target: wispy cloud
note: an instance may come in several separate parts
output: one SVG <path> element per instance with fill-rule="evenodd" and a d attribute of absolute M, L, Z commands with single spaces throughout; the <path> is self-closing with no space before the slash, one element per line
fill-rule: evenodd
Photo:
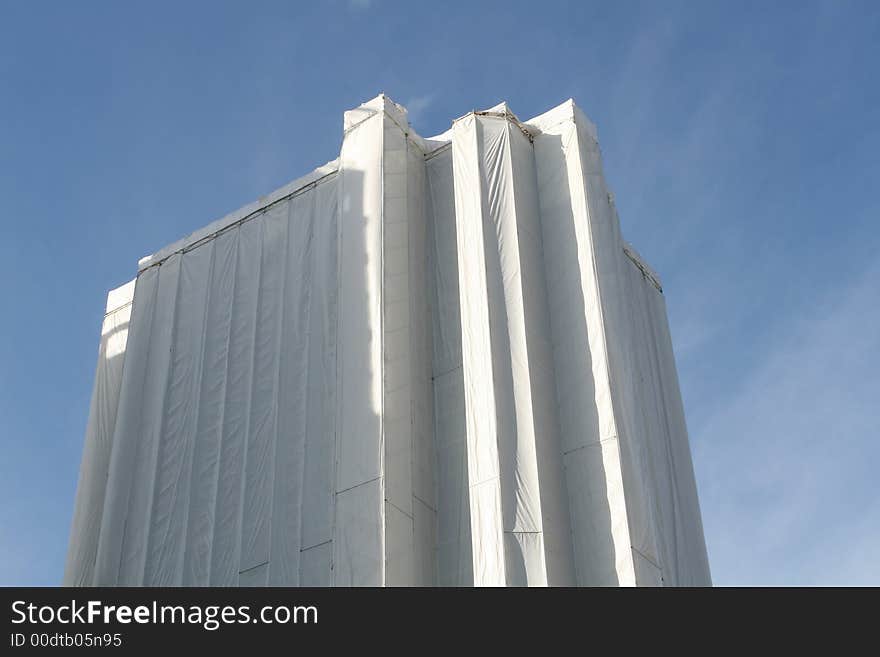
<path fill-rule="evenodd" d="M 414 125 L 420 121 L 424 114 L 433 103 L 435 99 L 435 94 L 431 93 L 410 98 L 404 105 L 406 107 L 410 123 Z"/>
<path fill-rule="evenodd" d="M 880 259 L 876 261 L 847 285 L 816 298 L 812 314 L 791 322 L 785 338 L 773 345 L 763 364 L 746 377 L 739 391 L 722 408 L 691 428 L 711 562 L 716 573 L 725 573 L 718 583 L 791 584 L 880 584 L 880 567 L 875 556 L 880 550 L 880 491 L 876 486 L 876 464 L 880 459 L 877 401 L 880 397 L 880 375 L 875 368 L 880 352 L 880 308 L 876 302 L 880 278 Z"/>

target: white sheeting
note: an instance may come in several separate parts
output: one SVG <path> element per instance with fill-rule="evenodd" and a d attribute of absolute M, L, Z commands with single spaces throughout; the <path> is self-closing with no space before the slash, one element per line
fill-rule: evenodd
<path fill-rule="evenodd" d="M 381 96 L 345 114 L 341 158 L 141 261 L 138 279 L 108 297 L 64 583 L 71 585 L 699 585 L 711 583 L 687 437 L 660 281 L 620 237 L 619 222 L 603 177 L 595 129 L 571 101 L 523 124 L 503 105 L 462 117 L 444 134 L 427 141 L 410 130 L 405 109 Z"/>
<path fill-rule="evenodd" d="M 453 185 L 452 150 L 447 147 L 427 159 L 429 238 L 430 244 L 429 259 L 431 270 L 431 316 L 433 347 L 433 433 L 436 460 L 436 480 L 437 522 L 436 526 L 437 574 L 436 584 L 444 586 L 464 586 L 473 582 L 473 567 L 464 400 L 457 247 Z"/>
<path fill-rule="evenodd" d="M 96 372 L 73 516 L 72 528 L 63 582 L 64 586 L 89 586 L 94 580 L 97 549 L 108 478 L 113 437 L 119 401 L 119 394 L 135 284 L 131 281 L 109 293 L 101 334 Z"/>

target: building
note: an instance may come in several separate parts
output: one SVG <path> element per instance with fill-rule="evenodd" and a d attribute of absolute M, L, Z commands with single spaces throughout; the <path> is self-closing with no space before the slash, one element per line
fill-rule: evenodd
<path fill-rule="evenodd" d="M 621 237 L 612 196 L 605 183 L 595 128 L 571 100 L 525 123 L 503 104 L 458 118 L 447 133 L 426 140 L 410 129 L 405 109 L 382 95 L 346 113 L 340 158 L 140 261 L 137 279 L 109 293 L 64 581 L 68 585 L 710 585 L 710 577 L 685 423 L 660 280 Z"/>

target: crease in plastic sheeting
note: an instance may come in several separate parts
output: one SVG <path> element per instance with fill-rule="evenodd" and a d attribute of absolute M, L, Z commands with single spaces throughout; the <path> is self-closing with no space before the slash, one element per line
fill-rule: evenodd
<path fill-rule="evenodd" d="M 174 304 L 175 308 L 171 340 L 171 355 L 165 393 L 162 429 L 158 440 L 154 490 L 148 531 L 146 538 L 147 549 L 143 580 L 144 584 L 170 586 L 182 580 L 182 563 L 192 461 L 194 427 L 198 406 L 198 389 L 203 351 L 207 290 L 213 251 L 213 244 L 181 256 L 178 288 Z"/>
<path fill-rule="evenodd" d="M 628 485 L 637 494 L 629 496 L 631 504 L 639 509 L 631 517 L 642 525 L 633 540 L 634 549 L 661 568 L 665 565 L 662 500 L 658 498 L 658 464 L 652 462 L 652 454 L 656 453 L 657 442 L 663 440 L 662 436 L 657 436 L 658 410 L 650 404 L 657 399 L 653 392 L 646 390 L 640 370 L 651 376 L 652 370 L 646 351 L 644 331 L 649 330 L 644 304 L 637 303 L 646 283 L 641 273 L 637 273 L 629 259 L 625 256 L 620 258 L 623 279 L 625 299 L 620 301 L 622 315 L 620 321 L 626 323 L 618 348 L 624 352 L 620 359 L 621 379 L 626 382 L 621 392 L 621 403 L 626 409 L 626 435 L 628 439 L 623 446 L 627 448 L 632 460 L 630 477 L 634 480 Z"/>
<path fill-rule="evenodd" d="M 575 581 L 568 502 L 563 482 L 562 450 L 558 420 L 558 405 L 554 369 L 547 284 L 545 277 L 542 221 L 538 198 L 537 165 L 533 139 L 529 139 L 509 127 L 509 162 L 518 236 L 525 342 L 528 372 L 527 391 L 531 407 L 531 438 L 534 444 L 535 472 L 538 486 L 546 581 L 550 585 L 572 585 Z"/>
<path fill-rule="evenodd" d="M 330 551 L 329 544 L 333 537 L 333 521 L 335 489 L 336 395 L 337 245 L 337 185 L 335 181 L 316 191 L 312 231 L 314 246 L 309 267 L 312 273 L 312 299 L 310 303 L 308 400 L 306 409 L 308 413 L 301 498 L 302 502 L 301 527 L 300 583 L 304 585 L 320 575 L 315 571 L 325 562 L 327 567 L 326 576 L 329 585 L 330 571 Z M 326 563 L 322 558 L 306 564 L 306 551 L 323 544 L 328 544 Z"/>
<path fill-rule="evenodd" d="M 507 582 L 509 586 L 527 586 L 531 587 L 548 585 L 543 532 L 533 532 L 505 531 L 504 536 L 504 542 Z"/>
<path fill-rule="evenodd" d="M 585 177 L 579 136 L 575 125 L 575 133 L 578 145 L 571 167 L 575 180 L 569 179 L 573 189 L 577 189 L 576 202 L 575 226 L 579 226 L 578 216 L 583 216 L 583 232 L 577 231 L 579 246 L 578 250 L 581 275 L 589 277 L 585 282 L 585 302 L 587 313 L 587 326 L 595 386 L 597 411 L 599 415 L 599 440 L 618 436 L 618 422 L 612 402 L 613 388 L 607 338 L 606 318 L 602 300 L 603 294 L 599 282 L 599 267 L 595 256 L 597 238 L 593 231 L 596 213 L 590 200 L 588 182 Z"/>
<path fill-rule="evenodd" d="M 660 377 L 665 411 L 669 414 L 671 428 L 670 445 L 677 465 L 673 481 L 677 483 L 679 495 L 675 512 L 680 514 L 680 526 L 682 530 L 677 556 L 681 559 L 678 565 L 678 579 L 673 585 L 686 586 L 711 586 L 712 582 L 704 536 L 699 501 L 682 400 L 678 382 L 672 343 L 668 325 L 665 301 L 662 295 L 652 294 L 653 316 L 657 330 L 658 352 L 660 359 Z"/>
<path fill-rule="evenodd" d="M 509 584 L 507 573 L 503 529 L 499 526 L 502 511 L 500 486 L 497 478 L 470 486 L 471 521 L 472 527 L 474 586 L 504 586 Z"/>
<path fill-rule="evenodd" d="M 684 541 L 681 540 L 682 522 L 680 511 L 683 504 L 678 487 L 682 474 L 678 472 L 676 458 L 672 451 L 671 444 L 673 432 L 659 386 L 662 385 L 660 378 L 661 368 L 655 334 L 656 330 L 655 320 L 650 313 L 650 307 L 646 305 L 646 310 L 649 314 L 651 329 L 649 345 L 653 362 L 654 381 L 657 388 L 654 392 L 659 415 L 662 419 L 663 439 L 663 457 L 666 467 L 662 468 L 659 476 L 661 483 L 657 486 L 668 494 L 661 497 L 660 502 L 663 523 L 669 530 L 660 535 L 660 541 L 664 546 L 664 556 L 662 560 L 664 580 L 673 583 L 679 582 L 681 578 L 679 566 L 680 556 Z"/>
<path fill-rule="evenodd" d="M 274 353 L 278 362 L 275 444 L 271 467 L 274 471 L 271 499 L 271 531 L 268 548 L 268 581 L 269 585 L 290 586 L 299 584 L 302 537 L 303 494 L 302 485 L 305 469 L 308 391 L 310 371 L 308 365 L 311 337 L 308 332 L 311 310 L 311 253 L 316 197 L 313 193 L 291 200 L 285 220 L 285 233 L 283 243 L 284 272 L 282 278 L 280 298 L 281 318 L 278 340 Z"/>
<path fill-rule="evenodd" d="M 706 584 L 710 582 L 708 567 L 699 547 L 704 544 L 701 527 L 687 527 L 686 517 L 696 518 L 695 524 L 699 525 L 699 508 L 688 448 L 676 454 L 675 441 L 686 443 L 688 437 L 682 416 L 674 422 L 670 415 L 677 410 L 669 388 L 676 388 L 675 379 L 666 373 L 666 362 L 672 358 L 662 353 L 665 347 L 671 355 L 671 345 L 662 344 L 665 333 L 665 312 L 662 298 L 642 270 L 633 263 L 629 269 L 633 292 L 631 296 L 634 314 L 638 317 L 633 338 L 639 337 L 633 349 L 638 358 L 636 367 L 647 376 L 639 386 L 641 407 L 649 412 L 644 435 L 648 454 L 650 494 L 657 526 L 659 564 L 665 585 Z M 685 573 L 685 564 L 692 564 L 695 573 Z M 691 549 L 698 550 L 693 556 L 683 557 Z M 684 493 L 682 486 L 691 489 Z"/>
<path fill-rule="evenodd" d="M 419 495 L 424 500 L 432 500 L 434 496 L 430 448 L 425 443 L 430 440 L 427 416 L 430 412 L 430 364 L 428 354 L 429 337 L 427 323 L 425 262 L 424 159 L 417 145 L 413 144 L 397 121 L 385 120 L 383 139 L 383 297 L 383 404 L 384 470 L 386 585 L 412 585 L 416 579 L 416 562 L 433 562 L 434 547 L 418 540 L 415 529 L 414 506 Z"/>
<path fill-rule="evenodd" d="M 196 400 L 195 409 L 189 430 L 191 437 L 188 444 L 190 463 L 187 482 L 187 494 L 183 510 L 183 521 L 179 541 L 180 545 L 175 556 L 175 569 L 173 584 L 178 586 L 182 584 L 186 575 L 187 540 L 189 536 L 190 514 L 193 508 L 191 501 L 193 494 L 192 488 L 196 470 L 196 444 L 203 400 L 202 395 L 202 382 L 205 377 L 205 362 L 208 346 L 207 338 L 208 334 L 210 292 L 216 261 L 217 242 L 211 242 L 209 261 L 201 295 L 204 299 L 201 311 L 201 341 L 197 374 L 192 384 L 193 393 Z"/>
<path fill-rule="evenodd" d="M 469 433 L 469 438 L 483 444 L 486 459 L 493 469 L 485 470 L 497 479 L 502 513 L 499 517 L 502 531 L 516 527 L 516 504 L 505 504 L 504 478 L 510 485 L 510 455 L 501 439 L 516 439 L 516 417 L 511 406 L 513 396 L 508 327 L 508 318 L 506 313 L 503 257 L 508 253 L 502 246 L 504 239 L 501 226 L 494 219 L 499 213 L 497 206 L 501 195 L 490 189 L 492 182 L 486 172 L 492 162 L 497 164 L 501 156 L 501 133 L 497 132 L 487 147 L 484 121 L 474 118 L 476 144 L 474 164 L 477 174 L 480 214 L 472 218 L 481 239 L 478 243 L 477 267 L 485 272 L 485 297 L 486 319 L 485 328 L 487 348 L 472 361 L 473 365 L 482 369 L 488 365 L 490 375 L 482 383 L 492 394 L 490 406 L 476 407 L 470 412 L 478 413 L 481 408 L 493 414 L 494 430 L 484 436 Z M 479 476 L 470 484 L 481 483 L 488 478 Z M 512 511 L 515 517 L 508 517 Z"/>
<path fill-rule="evenodd" d="M 242 560 L 250 556 L 252 535 L 251 530 L 254 479 L 259 483 L 259 468 L 264 467 L 264 462 L 255 463 L 255 458 L 262 454 L 260 442 L 255 445 L 255 436 L 253 416 L 254 411 L 255 389 L 261 377 L 266 377 L 259 360 L 262 338 L 261 309 L 265 301 L 266 291 L 264 287 L 265 263 L 264 253 L 266 225 L 265 227 L 265 212 L 260 215 L 261 220 L 253 222 L 254 248 L 248 252 L 255 258 L 252 286 L 254 290 L 253 309 L 248 313 L 246 346 L 248 375 L 242 394 L 241 425 L 243 429 L 242 442 L 242 465 L 239 475 L 238 495 L 235 506 L 237 513 L 231 533 L 232 548 L 227 566 L 227 572 L 232 585 L 240 585 L 240 573 L 252 566 L 242 566 Z"/>
<path fill-rule="evenodd" d="M 433 430 L 437 497 L 436 558 L 437 585 L 468 585 L 473 582 L 473 563 L 470 524 L 470 512 L 462 357 L 461 324 L 458 302 L 459 296 L 452 157 L 451 148 L 426 161 L 429 242 L 432 246 L 427 255 L 432 274 L 431 297 L 433 364 Z"/>
<path fill-rule="evenodd" d="M 440 376 L 462 365 L 460 312 L 458 306 L 459 292 L 452 162 L 451 150 L 426 162 L 430 223 L 430 243 L 434 246 L 429 254 L 433 272 L 432 316 L 433 322 L 433 376 Z"/>
<path fill-rule="evenodd" d="M 564 121 L 551 119 L 552 127 L 534 139 L 539 184 L 546 187 L 539 193 L 544 243 L 554 245 L 552 254 L 545 253 L 545 265 L 549 272 L 559 270 L 557 277 L 570 281 L 574 287 L 568 296 L 560 292 L 558 285 L 549 286 L 555 369 L 558 383 L 565 478 L 568 491 L 577 579 L 580 585 L 628 583 L 633 579 L 629 534 L 616 437 L 617 431 L 613 405 L 605 328 L 593 233 L 596 214 L 590 203 L 589 184 L 583 165 L 579 120 L 573 106 L 566 109 Z M 572 369 L 571 353 L 584 353 L 587 360 L 579 369 Z M 587 481 L 599 487 L 586 497 L 584 485 Z M 601 442 L 605 446 L 587 459 L 595 451 L 586 447 Z M 589 389 L 589 398 L 581 400 L 576 392 Z M 613 450 L 609 452 L 606 441 L 611 439 Z"/>
<path fill-rule="evenodd" d="M 602 334 L 603 356 L 606 366 L 608 386 L 607 405 L 614 420 L 620 456 L 620 469 L 623 480 L 622 488 L 630 543 L 644 552 L 653 554 L 653 522 L 645 503 L 644 490 L 637 474 L 642 468 L 638 445 L 632 441 L 631 407 L 626 348 L 629 328 L 625 318 L 626 309 L 623 301 L 626 279 L 621 276 L 622 251 L 617 218 L 611 207 L 602 175 L 601 162 L 597 143 L 587 134 L 583 134 L 583 126 L 576 120 L 579 145 L 579 159 L 589 220 L 592 261 Z M 628 566 L 623 579 L 629 579 L 631 570 Z"/>
<path fill-rule="evenodd" d="M 159 276 L 159 269 L 137 278 L 127 354 L 128 367 L 124 368 L 120 390 L 120 399 L 113 439 L 104 508 L 102 515 L 96 558 L 94 583 L 100 585 L 118 585 L 129 501 L 132 491 L 132 477 L 137 449 L 139 445 L 138 432 L 140 428 L 142 408 L 140 400 L 149 364 L 149 350 Z M 132 389 L 138 397 L 136 403 L 126 393 Z"/>
<path fill-rule="evenodd" d="M 268 561 L 271 536 L 272 499 L 274 487 L 274 461 L 277 435 L 279 368 L 282 359 L 278 358 L 282 325 L 288 218 L 291 201 L 270 208 L 260 219 L 261 229 L 260 247 L 257 251 L 260 259 L 253 352 L 253 372 L 247 418 L 248 425 L 243 496 L 241 504 L 241 544 L 238 568 L 239 574 Z"/>
<path fill-rule="evenodd" d="M 125 518 L 130 492 L 130 479 L 137 442 L 135 432 L 141 411 L 140 396 L 147 365 L 149 340 L 159 272 L 158 268 L 138 276 L 135 289 L 126 355 L 127 366 L 123 370 L 120 386 L 116 424 L 114 428 L 104 507 L 102 514 L 96 554 L 94 585 L 115 585 L 118 581 Z"/>
<path fill-rule="evenodd" d="M 221 446 L 223 435 L 224 415 L 232 321 L 232 313 L 238 254 L 238 228 L 216 238 L 213 249 L 213 264 L 209 288 L 205 334 L 205 349 L 193 460 L 193 476 L 182 583 L 191 586 L 207 586 L 210 580 L 216 499 L 218 494 Z"/>
<path fill-rule="evenodd" d="M 142 586 L 145 578 L 147 554 L 147 542 L 151 523 L 160 444 L 164 431 L 174 323 L 179 293 L 181 257 L 176 255 L 165 262 L 159 270 L 155 315 L 150 336 L 150 354 L 141 402 L 146 409 L 140 418 L 140 425 L 135 432 L 138 437 L 137 456 L 130 484 L 132 491 L 125 520 L 119 576 L 121 584 Z"/>
<path fill-rule="evenodd" d="M 436 586 L 436 541 L 437 507 L 433 426 L 433 402 L 432 373 L 433 369 L 430 301 L 432 284 L 429 260 L 427 181 L 427 172 L 424 158 L 420 151 L 408 143 L 407 148 L 408 186 L 407 208 L 410 221 L 410 242 L 408 246 L 412 289 L 410 317 L 412 354 L 410 375 L 413 383 L 412 416 L 413 430 L 412 491 L 414 562 L 413 585 Z"/>
<path fill-rule="evenodd" d="M 608 343 L 612 388 L 616 402 L 615 409 L 618 414 L 618 443 L 620 447 L 631 542 L 634 549 L 655 563 L 659 562 L 658 521 L 651 496 L 654 486 L 647 456 L 649 448 L 646 442 L 647 427 L 645 423 L 644 408 L 639 402 L 637 383 L 638 372 L 635 364 L 633 325 L 635 318 L 630 298 L 632 282 L 627 267 L 631 266 L 621 247 L 622 243 L 619 233 L 619 221 L 602 182 L 598 157 L 596 161 L 597 174 L 591 178 L 595 184 L 593 200 L 600 210 L 604 219 L 600 226 L 604 228 L 609 236 L 602 254 L 605 261 L 602 280 L 612 291 L 604 300 L 613 330 L 605 334 L 613 336 Z"/>
<path fill-rule="evenodd" d="M 437 518 L 438 584 L 443 585 L 465 585 L 473 582 L 473 561 L 471 539 L 470 503 L 468 480 L 467 448 L 464 421 L 463 383 L 460 370 L 435 378 L 435 408 L 443 414 L 435 416 L 435 433 L 437 444 L 438 511 Z"/>
<path fill-rule="evenodd" d="M 529 387 L 529 362 L 526 343 L 517 212 L 514 195 L 511 164 L 510 127 L 506 120 L 478 119 L 478 126 L 482 128 L 484 153 L 481 162 L 486 180 L 487 215 L 484 219 L 490 234 L 494 230 L 496 242 L 487 241 L 485 253 L 489 283 L 490 325 L 496 405 L 499 417 L 498 452 L 501 471 L 501 503 L 505 531 L 541 531 L 540 495 L 538 486 L 531 397 Z"/>
<path fill-rule="evenodd" d="M 482 194 L 478 161 L 479 152 L 476 118 L 471 114 L 456 122 L 453 127 L 453 145 L 452 149 L 457 249 L 458 256 L 465 410 L 466 443 L 474 585 L 503 585 L 505 581 L 499 484 L 500 468 L 497 452 L 497 422 L 491 357 L 488 363 L 482 362 L 492 350 L 489 329 L 487 274 L 484 253 Z M 486 498 L 489 494 L 498 504 L 490 504 Z"/>
<path fill-rule="evenodd" d="M 619 536 L 627 532 L 626 515 L 613 510 L 624 508 L 623 488 L 619 470 L 619 453 L 616 438 L 584 446 L 564 455 L 565 477 L 572 513 L 572 538 L 578 585 L 587 586 L 613 586 L 634 584 L 629 545 L 620 545 Z"/>
<path fill-rule="evenodd" d="M 410 233 L 418 220 L 409 204 L 410 169 L 407 156 L 407 140 L 400 127 L 385 116 L 383 120 L 382 161 L 381 262 L 381 303 L 382 399 L 382 451 L 383 498 L 405 514 L 410 524 L 408 547 L 393 544 L 395 536 L 386 529 L 386 576 L 389 583 L 403 581 L 394 578 L 398 571 L 411 570 L 411 565 L 403 565 L 400 570 L 393 567 L 392 558 L 412 559 L 412 487 L 413 435 L 415 431 L 412 408 L 417 391 L 412 373 L 413 351 L 412 343 L 413 331 L 411 316 L 413 298 L 419 291 L 414 289 L 409 258 Z M 386 520 L 390 517 L 386 508 Z"/>
<path fill-rule="evenodd" d="M 633 542 L 633 549 L 658 566 L 661 562 L 661 547 L 654 542 L 655 528 L 657 522 L 656 507 L 657 501 L 653 494 L 656 489 L 653 472 L 646 466 L 654 437 L 651 430 L 648 405 L 650 400 L 644 398 L 641 371 L 644 343 L 634 338 L 643 328 L 643 314 L 636 298 L 639 290 L 634 289 L 630 265 L 623 261 L 621 287 L 627 299 L 623 308 L 622 322 L 626 323 L 626 333 L 621 334 L 621 343 L 618 347 L 625 356 L 617 363 L 623 374 L 619 377 L 623 384 L 624 414 L 626 443 L 632 459 L 633 477 L 637 479 L 640 487 L 638 496 L 631 496 L 630 504 L 639 505 L 639 512 L 632 517 L 648 527 L 642 532 L 651 531 Z M 638 372 L 638 380 L 626 375 Z"/>
<path fill-rule="evenodd" d="M 94 584 L 97 552 L 108 481 L 114 429 L 116 421 L 135 283 L 132 281 L 108 293 L 106 313 L 102 323 L 102 330 L 83 452 L 71 525 L 70 539 L 63 580 L 64 586 L 90 586 Z"/>
<path fill-rule="evenodd" d="M 674 494 L 669 512 L 674 520 L 673 538 L 675 551 L 675 573 L 672 581 L 664 575 L 667 584 L 678 586 L 710 586 L 712 581 L 706 551 L 697 489 L 678 379 L 666 315 L 666 306 L 663 296 L 646 287 L 645 293 L 652 330 L 651 335 L 656 357 L 658 399 L 666 424 L 666 452 L 669 464 L 669 488 Z"/>
<path fill-rule="evenodd" d="M 657 565 L 661 568 L 663 579 L 672 583 L 678 580 L 677 568 L 676 521 L 677 492 L 669 478 L 674 466 L 669 449 L 670 428 L 662 402 L 658 397 L 659 367 L 653 335 L 655 329 L 647 295 L 654 292 L 649 287 L 654 283 L 645 277 L 644 272 L 638 266 L 631 266 L 629 270 L 634 293 L 632 299 L 641 318 L 641 324 L 634 324 L 637 328 L 632 337 L 641 336 L 640 344 L 634 351 L 641 358 L 636 368 L 644 373 L 640 383 L 641 408 L 648 414 L 644 438 L 646 443 L 650 476 L 652 510 L 657 528 L 656 542 L 658 553 Z"/>
<path fill-rule="evenodd" d="M 239 228 L 239 233 L 231 326 L 220 457 L 212 545 L 210 585 L 215 586 L 231 586 L 238 582 L 241 541 L 241 513 L 246 455 L 249 409 L 251 396 L 255 329 L 260 260 L 252 255 L 260 252 L 262 223 L 250 221 Z"/>

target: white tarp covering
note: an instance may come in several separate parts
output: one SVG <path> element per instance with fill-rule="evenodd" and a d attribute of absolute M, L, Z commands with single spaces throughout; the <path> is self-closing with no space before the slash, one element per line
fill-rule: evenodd
<path fill-rule="evenodd" d="M 710 579 L 685 424 L 660 281 L 620 236 L 618 219 L 603 177 L 595 129 L 571 101 L 523 124 L 503 104 L 459 118 L 448 133 L 426 141 L 410 130 L 404 108 L 381 96 L 345 114 L 343 143 L 339 159 L 141 261 L 137 280 L 109 294 L 65 573 L 67 585 L 707 585 Z"/>

